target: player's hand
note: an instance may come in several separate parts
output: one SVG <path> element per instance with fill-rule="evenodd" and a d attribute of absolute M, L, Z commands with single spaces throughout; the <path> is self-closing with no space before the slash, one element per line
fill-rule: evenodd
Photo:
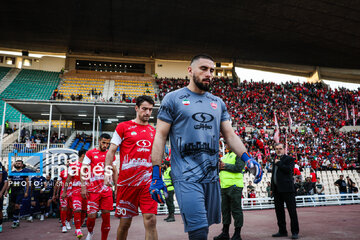
<path fill-rule="evenodd" d="M 67 192 L 63 191 L 62 195 L 61 196 L 62 199 L 65 199 L 67 196 Z"/>
<path fill-rule="evenodd" d="M 157 165 L 155 165 L 154 167 L 153 165 L 152 181 L 149 189 L 152 199 L 159 203 L 165 203 L 165 198 L 167 198 L 167 190 L 166 186 L 163 181 L 161 177 L 161 167 Z"/>
<path fill-rule="evenodd" d="M 24 194 L 24 198 L 27 198 L 28 197 L 28 193 L 27 192 Z"/>
<path fill-rule="evenodd" d="M 222 161 L 220 161 L 219 164 L 219 170 L 224 170 L 225 168 L 225 163 Z"/>
<path fill-rule="evenodd" d="M 104 179 L 104 185 L 107 186 L 112 187 L 113 186 L 112 181 L 112 175 L 109 175 L 105 174 Z"/>
<path fill-rule="evenodd" d="M 246 164 L 251 174 L 255 175 L 254 183 L 256 184 L 260 182 L 262 179 L 263 172 L 261 167 L 259 163 L 256 161 L 255 161 L 253 157 L 251 157 L 248 153 L 244 153 L 241 158 Z"/>
<path fill-rule="evenodd" d="M 86 187 L 83 186 L 81 189 L 81 194 L 83 199 L 87 199 L 87 195 L 88 195 Z"/>

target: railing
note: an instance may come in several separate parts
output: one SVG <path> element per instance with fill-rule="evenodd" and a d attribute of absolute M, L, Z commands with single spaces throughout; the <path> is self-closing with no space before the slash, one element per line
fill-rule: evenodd
<path fill-rule="evenodd" d="M 3 154 L 1 154 L 5 157 L 8 156 L 9 153 L 12 153 L 16 151 L 18 153 L 36 153 L 47 149 L 47 144 L 45 143 L 35 144 L 37 143 L 32 143 L 28 144 L 24 143 L 12 143 L 10 144 L 3 144 Z M 64 146 L 64 144 L 50 144 L 50 149 L 53 148 L 63 148 Z"/>
<path fill-rule="evenodd" d="M 318 195 L 300 196 L 296 196 L 296 204 L 297 208 L 302 207 L 330 206 L 335 205 L 343 205 L 360 204 L 360 194 L 337 194 L 333 195 Z M 275 208 L 274 203 L 274 198 L 265 198 L 242 198 L 242 210 L 254 210 L 271 209 Z M 166 205 L 162 205 L 158 204 L 158 214 L 168 214 L 168 211 Z M 178 205 L 176 201 L 174 201 L 175 207 L 175 214 L 179 214 L 180 210 Z"/>

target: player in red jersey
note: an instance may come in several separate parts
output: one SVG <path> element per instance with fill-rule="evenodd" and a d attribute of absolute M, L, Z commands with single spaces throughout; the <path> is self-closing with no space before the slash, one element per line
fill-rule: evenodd
<path fill-rule="evenodd" d="M 152 112 L 154 104 L 153 98 L 147 96 L 141 96 L 136 99 L 136 119 L 120 123 L 116 128 L 111 143 L 109 150 L 106 157 L 106 166 L 111 165 L 111 161 L 114 157 L 118 147 L 120 147 L 120 167 L 117 185 L 116 211 L 115 216 L 119 217 L 120 221 L 117 233 L 117 239 L 122 240 L 127 238 L 128 230 L 131 227 L 132 217 L 137 216 L 139 206 L 143 216 L 145 231 L 145 239 L 158 239 L 156 224 L 157 202 L 152 199 L 149 192 L 149 187 L 151 182 L 152 166 L 150 155 L 155 134 L 155 130 L 148 122 Z M 106 175 L 105 181 L 108 185 L 109 178 Z"/>
<path fill-rule="evenodd" d="M 80 174 L 82 163 L 87 150 L 81 149 L 78 154 L 79 158 L 75 162 L 71 163 L 68 169 L 68 174 L 62 196 L 61 195 L 62 199 L 67 197 L 67 188 L 71 183 L 72 189 L 71 200 L 72 204 L 72 208 L 74 212 L 75 233 L 77 238 L 81 239 L 83 237 L 83 233 L 81 231 L 81 226 L 85 218 L 86 214 L 87 207 L 87 203 L 86 199 L 82 198 L 81 193 L 81 183 Z"/>
<path fill-rule="evenodd" d="M 104 184 L 104 178 L 105 174 L 113 177 L 113 181 L 117 182 L 117 173 L 116 168 L 111 165 L 106 168 L 104 167 L 107 150 L 110 144 L 110 140 L 111 138 L 109 134 L 102 134 L 99 138 L 99 146 L 87 152 L 82 164 L 81 177 L 82 184 L 81 185 L 81 193 L 82 197 L 87 199 L 87 212 L 88 216 L 87 221 L 88 234 L 86 240 L 91 240 L 93 236 L 93 229 L 95 225 L 96 214 L 100 210 L 102 210 L 101 240 L 107 239 L 110 228 L 110 211 L 113 210 L 113 195 L 112 188 Z M 89 177 L 89 182 L 86 187 L 83 181 Z M 89 169 L 85 175 L 84 173 L 84 169 Z M 115 156 L 112 160 L 112 164 L 114 164 Z"/>
<path fill-rule="evenodd" d="M 56 198 L 56 196 L 59 190 L 60 189 L 60 200 L 60 208 L 61 206 L 60 213 L 60 217 L 62 225 L 62 232 L 65 233 L 69 230 L 71 229 L 70 223 L 71 217 L 72 219 L 71 202 L 71 185 L 67 186 L 67 197 L 63 198 L 61 197 L 63 193 L 64 188 L 66 184 L 66 180 L 68 175 L 67 167 L 70 165 L 67 162 L 66 167 L 63 171 L 61 171 L 58 179 L 56 184 L 55 185 L 54 194 L 53 198 Z"/>

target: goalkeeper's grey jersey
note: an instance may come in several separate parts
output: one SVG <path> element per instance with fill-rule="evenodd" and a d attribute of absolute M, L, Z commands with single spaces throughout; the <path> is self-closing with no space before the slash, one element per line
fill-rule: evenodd
<path fill-rule="evenodd" d="M 219 137 L 220 131 L 220 123 L 231 118 L 227 111 L 225 103 L 219 98 L 207 92 L 203 94 L 198 94 L 191 91 L 186 87 L 169 93 L 163 99 L 158 115 L 159 119 L 172 125 L 170 130 L 172 179 L 175 181 L 186 181 L 204 183 L 210 182 L 218 180 Z"/>

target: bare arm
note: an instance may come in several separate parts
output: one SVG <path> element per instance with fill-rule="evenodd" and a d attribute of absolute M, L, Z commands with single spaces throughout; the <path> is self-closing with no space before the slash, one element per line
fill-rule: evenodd
<path fill-rule="evenodd" d="M 86 181 L 87 176 L 84 174 L 83 169 L 89 169 L 89 164 L 86 164 L 82 163 L 82 168 L 80 172 L 81 189 L 81 194 L 84 199 L 87 199 L 87 193 L 86 184 L 85 179 Z M 86 173 L 89 174 L 90 174 L 90 172 Z"/>
<path fill-rule="evenodd" d="M 29 196 L 30 190 L 29 179 L 27 176 L 26 181 L 26 191 L 24 195 L 25 198 Z"/>
<path fill-rule="evenodd" d="M 8 181 L 6 180 L 5 179 L 3 187 L 0 191 L 0 198 L 5 195 L 6 194 L 4 194 L 8 187 Z"/>
<path fill-rule="evenodd" d="M 105 161 L 105 168 L 109 165 L 112 169 L 113 174 L 112 175 L 113 181 L 116 187 L 118 177 L 118 173 L 116 168 L 113 164 L 113 163 L 118 146 L 116 144 L 112 143 L 111 144 L 107 153 Z M 105 176 L 104 179 L 104 184 L 108 186 L 111 186 L 110 179 L 111 179 L 110 176 Z M 105 173 L 106 175 L 106 172 Z"/>
<path fill-rule="evenodd" d="M 230 123 L 230 121 L 223 121 L 220 126 L 222 135 L 223 135 L 226 142 L 230 148 L 237 156 L 241 157 L 247 150 L 245 146 L 241 140 L 235 133 Z"/>
<path fill-rule="evenodd" d="M 115 157 L 115 153 L 116 153 L 118 146 L 113 143 L 112 142 L 107 153 L 105 161 L 105 167 L 108 166 L 113 166 L 113 161 Z"/>
<path fill-rule="evenodd" d="M 67 178 L 66 179 L 65 185 L 63 189 L 63 193 L 61 197 L 64 198 L 67 196 L 67 192 L 68 186 L 70 182 L 72 177 L 71 174 L 68 174 Z"/>
<path fill-rule="evenodd" d="M 159 119 L 157 119 L 156 132 L 155 138 L 153 144 L 151 156 L 153 166 L 156 165 L 161 165 L 163 154 L 164 156 L 164 150 L 167 137 L 170 130 L 171 124 L 168 123 Z"/>

